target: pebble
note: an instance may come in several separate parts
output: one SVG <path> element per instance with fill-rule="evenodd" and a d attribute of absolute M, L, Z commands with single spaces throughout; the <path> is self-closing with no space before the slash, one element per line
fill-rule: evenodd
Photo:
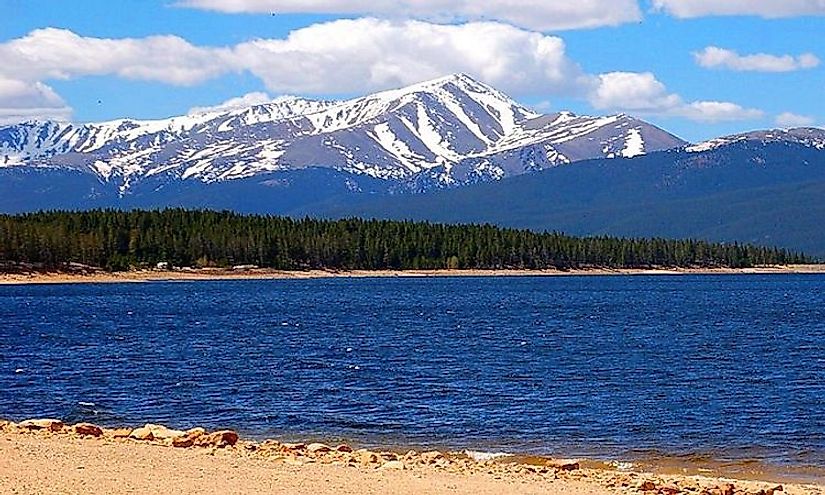
<path fill-rule="evenodd" d="M 140 427 L 142 428 L 137 428 L 131 431 L 129 435 L 130 438 L 143 441 L 150 441 L 154 439 L 153 433 L 151 429 L 147 427 Z"/>
<path fill-rule="evenodd" d="M 321 454 L 329 452 L 333 450 L 330 446 L 320 443 L 312 443 L 306 446 L 307 451 L 312 454 Z"/>
<path fill-rule="evenodd" d="M 54 432 L 60 431 L 65 427 L 64 423 L 59 420 L 53 419 L 30 419 L 19 423 L 19 427 L 32 430 L 46 430 Z"/>
<path fill-rule="evenodd" d="M 85 436 L 99 437 L 103 435 L 103 430 L 99 426 L 89 423 L 78 423 L 73 426 L 72 429 L 73 432 L 78 435 Z"/>
<path fill-rule="evenodd" d="M 143 427 L 151 431 L 153 438 L 159 440 L 170 440 L 174 438 L 184 436 L 185 432 L 178 430 L 170 429 L 162 425 L 147 424 Z"/>
<path fill-rule="evenodd" d="M 381 469 L 390 470 L 404 470 L 405 466 L 403 462 L 395 460 L 396 461 L 389 461 L 385 463 L 381 466 Z"/>
<path fill-rule="evenodd" d="M 202 435 L 196 439 L 196 444 L 200 446 L 212 446 L 220 448 L 230 446 L 234 446 L 237 442 L 239 438 L 238 434 L 231 430 L 223 430 L 208 434 Z"/>

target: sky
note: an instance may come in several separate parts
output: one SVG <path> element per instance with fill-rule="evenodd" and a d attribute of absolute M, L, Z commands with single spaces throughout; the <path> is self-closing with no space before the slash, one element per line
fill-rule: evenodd
<path fill-rule="evenodd" d="M 231 108 L 268 101 L 283 94 L 342 99 L 462 72 L 501 90 L 522 103 L 544 113 L 566 110 L 591 116 L 624 112 L 647 120 L 693 142 L 754 129 L 825 125 L 825 46 L 825 0 L 197 0 L 0 0 L 0 125 L 40 118 L 86 122 L 123 118 L 156 119 L 217 107 Z"/>

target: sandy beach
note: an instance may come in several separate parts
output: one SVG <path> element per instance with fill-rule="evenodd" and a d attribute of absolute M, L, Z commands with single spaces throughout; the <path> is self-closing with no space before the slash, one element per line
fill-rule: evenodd
<path fill-rule="evenodd" d="M 0 494 L 169 493 L 238 493 L 391 494 L 514 494 L 583 495 L 636 493 L 717 495 L 824 494 L 825 486 L 680 474 L 665 474 L 591 467 L 581 461 L 532 458 L 473 459 L 464 453 L 406 451 L 402 449 L 387 451 L 354 450 L 349 445 L 287 444 L 272 440 L 257 442 L 241 439 L 232 431 L 208 432 L 197 428 L 183 432 L 155 425 L 132 429 L 106 429 L 88 424 L 69 426 L 55 420 L 34 420 L 18 423 L 0 422 Z"/>
<path fill-rule="evenodd" d="M 162 281 L 297 279 L 393 277 L 415 278 L 438 277 L 476 277 L 493 276 L 498 277 L 543 276 L 670 275 L 776 274 L 810 274 L 825 273 L 825 264 L 759 267 L 738 269 L 724 268 L 661 268 L 639 269 L 611 269 L 601 268 L 570 270 L 409 270 L 402 271 L 378 270 L 329 271 L 325 270 L 287 271 L 257 268 L 240 270 L 228 269 L 143 270 L 120 272 L 93 271 L 86 273 L 44 272 L 10 273 L 0 273 L 0 284 L 97 283 L 151 282 Z"/>

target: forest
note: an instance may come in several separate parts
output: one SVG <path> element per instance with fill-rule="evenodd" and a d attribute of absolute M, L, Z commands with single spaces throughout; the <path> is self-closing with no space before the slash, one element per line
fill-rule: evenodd
<path fill-rule="evenodd" d="M 32 264 L 48 269 L 57 269 L 71 262 L 114 271 L 154 267 L 161 262 L 173 267 L 227 267 L 247 265 L 284 270 L 326 269 L 331 270 L 499 269 L 552 269 L 682 267 L 745 267 L 804 263 L 811 261 L 802 254 L 781 249 L 732 243 L 712 243 L 700 240 L 630 239 L 607 237 L 573 237 L 559 233 L 500 228 L 490 225 L 448 225 L 423 222 L 347 219 L 339 220 L 303 219 L 199 210 L 168 209 L 155 211 L 98 210 L 82 212 L 55 211 L 13 215 L 0 215 L 0 262 L 6 267 L 18 264 Z"/>

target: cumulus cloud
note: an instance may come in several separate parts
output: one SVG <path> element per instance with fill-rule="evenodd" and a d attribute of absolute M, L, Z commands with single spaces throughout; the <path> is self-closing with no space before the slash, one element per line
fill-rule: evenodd
<path fill-rule="evenodd" d="M 644 115 L 658 115 L 680 117 L 703 122 L 713 122 L 743 120 L 758 118 L 764 114 L 759 110 L 746 108 L 730 102 L 705 101 L 685 102 L 679 95 L 669 92 L 664 84 L 659 81 L 652 73 L 614 72 L 599 75 L 597 83 L 589 98 L 591 104 L 595 109 L 634 113 Z"/>
<path fill-rule="evenodd" d="M 176 36 L 154 36 L 138 39 L 127 38 L 113 39 L 82 37 L 66 29 L 47 28 L 35 30 L 23 37 L 0 44 L 0 74 L 22 80 L 64 79 L 92 75 L 115 75 L 123 78 L 156 81 L 177 85 L 194 85 L 233 69 L 230 50 L 197 47 Z"/>
<path fill-rule="evenodd" d="M 237 63 L 261 78 L 272 92 L 333 93 L 361 92 L 401 86 L 458 72 L 467 73 L 503 90 L 521 94 L 534 93 L 575 93 L 587 81 L 581 69 L 566 56 L 564 42 L 560 38 L 524 30 L 503 24 L 487 22 L 456 25 L 441 25 L 418 21 L 392 21 L 367 18 L 354 20 L 341 20 L 315 25 L 294 31 L 285 39 L 256 40 L 238 45 L 233 50 Z"/>
<path fill-rule="evenodd" d="M 0 99 L 7 109 L 16 108 L 15 114 L 51 115 L 67 117 L 70 111 L 62 100 L 43 81 L 105 75 L 189 86 L 231 72 L 249 72 L 260 78 L 268 90 L 274 93 L 320 94 L 359 94 L 403 86 L 461 71 L 514 95 L 584 97 L 598 110 L 679 116 L 701 121 L 739 120 L 757 117 L 761 112 L 730 103 L 709 101 L 687 102 L 667 89 L 652 73 L 615 72 L 590 76 L 568 57 L 561 38 L 494 22 L 472 22 L 455 26 L 412 20 L 399 21 L 371 18 L 338 20 L 298 29 L 281 39 L 259 39 L 225 47 L 201 47 L 174 36 L 115 39 L 84 37 L 63 29 L 38 29 L 23 37 L 0 44 L 0 81 L 12 81 L 18 96 Z M 196 112 L 240 107 L 269 101 L 266 93 L 252 93 L 217 106 L 192 109 Z"/>
<path fill-rule="evenodd" d="M 345 93 L 384 89 L 458 72 L 466 72 L 509 91 L 572 91 L 583 77 L 580 68 L 566 57 L 564 42 L 560 38 L 492 22 L 445 25 L 416 21 L 394 21 L 364 18 L 353 20 L 340 20 L 314 25 L 293 31 L 285 39 L 260 39 L 222 48 L 200 47 L 174 36 L 155 36 L 139 39 L 105 39 L 80 36 L 68 30 L 50 28 L 36 30 L 23 37 L 0 44 L 0 76 L 31 81 L 74 78 L 93 75 L 108 75 L 180 85 L 193 85 L 229 72 L 247 70 L 261 78 L 270 90 L 315 93 Z"/>
<path fill-rule="evenodd" d="M 817 121 L 812 117 L 789 112 L 785 112 L 778 115 L 775 120 L 776 125 L 784 128 L 805 127 L 812 126 Z"/>
<path fill-rule="evenodd" d="M 711 101 L 697 101 L 689 103 L 677 108 L 673 111 L 673 115 L 687 118 L 696 121 L 712 123 L 726 121 L 736 121 L 758 119 L 764 117 L 764 112 L 757 109 L 743 107 L 737 104 L 729 102 Z"/>
<path fill-rule="evenodd" d="M 653 73 L 613 72 L 598 76 L 598 84 L 595 90 L 591 95 L 590 102 L 595 108 L 603 110 L 619 110 L 633 112 L 659 112 L 663 110 L 673 108 L 681 104 L 681 98 L 674 94 L 669 94 L 664 84 L 657 80 Z"/>
<path fill-rule="evenodd" d="M 798 56 L 786 55 L 779 56 L 762 53 L 742 56 L 735 51 L 712 46 L 708 46 L 703 50 L 693 54 L 696 61 L 700 66 L 707 68 L 727 69 L 738 71 L 773 72 L 787 72 L 815 68 L 820 64 L 819 58 L 809 52 Z"/>
<path fill-rule="evenodd" d="M 251 92 L 240 97 L 232 98 L 217 105 L 212 106 L 194 107 L 189 110 L 188 114 L 191 115 L 215 112 L 223 112 L 246 108 L 251 106 L 263 104 L 271 102 L 272 98 L 266 93 L 262 92 Z"/>
<path fill-rule="evenodd" d="M 304 13 L 356 15 L 371 15 L 395 18 L 403 17 L 442 21 L 466 21 L 489 20 L 500 21 L 526 28 L 544 31 L 611 26 L 641 20 L 642 16 L 637 0 L 578 0 L 574 2 L 566 0 L 492 0 L 486 1 L 470 0 L 368 0 L 180 0 L 177 5 L 229 13 L 271 13 L 275 14 Z"/>
<path fill-rule="evenodd" d="M 652 0 L 654 10 L 662 11 L 681 18 L 691 18 L 707 16 L 723 16 L 746 15 L 758 16 L 766 18 L 777 18 L 803 16 L 816 16 L 825 15 L 825 3 L 821 0 Z"/>
<path fill-rule="evenodd" d="M 33 83 L 0 77 L 0 125 L 14 123 L 29 120 L 69 120 L 72 111 L 52 88 L 40 82 Z"/>

